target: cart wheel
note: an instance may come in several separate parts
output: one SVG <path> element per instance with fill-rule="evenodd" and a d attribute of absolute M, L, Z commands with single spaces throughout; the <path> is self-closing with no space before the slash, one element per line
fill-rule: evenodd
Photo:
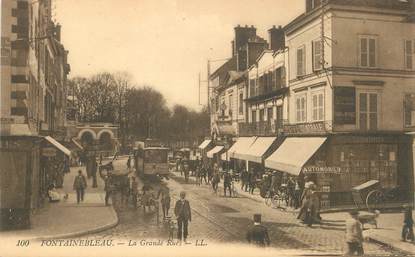
<path fill-rule="evenodd" d="M 380 191 L 378 190 L 374 190 L 370 192 L 369 193 L 366 198 L 366 206 L 368 210 L 369 211 L 373 211 L 379 208 L 384 202 L 384 194 Z"/>

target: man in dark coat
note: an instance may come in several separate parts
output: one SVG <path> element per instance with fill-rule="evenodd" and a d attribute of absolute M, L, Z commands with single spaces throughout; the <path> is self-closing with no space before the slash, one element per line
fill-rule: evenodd
<path fill-rule="evenodd" d="M 97 173 L 98 165 L 95 157 L 92 161 L 92 177 L 93 183 L 92 187 L 95 188 L 97 188 L 98 187 L 97 182 Z"/>
<path fill-rule="evenodd" d="M 87 184 L 85 176 L 83 175 L 81 170 L 78 170 L 78 174 L 75 178 L 74 180 L 73 189 L 76 190 L 77 198 L 77 203 L 79 204 L 81 200 L 82 202 L 84 199 L 84 193 L 87 186 Z"/>
<path fill-rule="evenodd" d="M 229 192 L 229 196 L 232 197 L 232 191 L 231 186 L 232 182 L 232 178 L 228 172 L 225 172 L 224 175 L 224 195 L 226 198 L 226 192 L 228 188 Z"/>
<path fill-rule="evenodd" d="M 249 243 L 255 244 L 256 246 L 263 247 L 268 246 L 270 245 L 270 241 L 267 228 L 265 226 L 261 225 L 261 214 L 254 214 L 254 225 L 249 229 L 246 237 Z"/>
<path fill-rule="evenodd" d="M 189 201 L 185 199 L 186 194 L 183 190 L 180 194 L 180 199 L 176 202 L 175 209 L 174 211 L 177 218 L 178 230 L 178 234 L 177 236 L 179 240 L 184 240 L 186 243 L 186 241 L 188 234 L 188 224 L 189 220 L 191 223 L 191 212 L 190 205 Z"/>
<path fill-rule="evenodd" d="M 407 241 L 405 240 L 410 239 L 413 243 L 414 241 L 413 223 L 414 223 L 412 215 L 412 210 L 411 206 L 407 205 L 404 205 L 404 219 L 403 223 L 404 223 L 402 230 L 402 241 Z"/>

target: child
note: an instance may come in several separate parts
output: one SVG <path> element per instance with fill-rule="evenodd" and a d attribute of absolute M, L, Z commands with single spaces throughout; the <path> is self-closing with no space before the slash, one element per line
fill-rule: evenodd
<path fill-rule="evenodd" d="M 413 223 L 412 210 L 411 206 L 407 205 L 404 206 L 404 224 L 402 230 L 402 241 L 406 241 L 406 239 L 410 239 L 413 243 L 414 241 Z"/>

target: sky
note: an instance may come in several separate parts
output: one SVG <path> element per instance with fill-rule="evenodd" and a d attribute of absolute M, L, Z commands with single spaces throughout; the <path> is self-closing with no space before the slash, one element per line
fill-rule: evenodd
<path fill-rule="evenodd" d="M 202 80 L 206 82 L 207 70 L 207 60 L 223 59 L 231 56 L 231 41 L 234 36 L 234 26 L 255 25 L 258 35 L 268 40 L 268 29 L 275 25 L 285 25 L 304 11 L 304 0 L 110 0 L 54 0 L 53 18 L 62 25 L 62 41 L 69 54 L 68 60 L 71 66 L 70 77 L 86 76 L 105 71 L 111 72 L 126 71 L 132 74 L 134 81 L 138 86 L 147 85 L 154 87 L 164 95 L 169 106 L 176 104 L 182 104 L 195 109 L 200 109 L 199 98 L 198 73 L 201 73 Z M 202 82 L 201 103 L 207 104 L 206 83 Z M 221 62 L 215 62 L 210 69 L 214 71 Z"/>

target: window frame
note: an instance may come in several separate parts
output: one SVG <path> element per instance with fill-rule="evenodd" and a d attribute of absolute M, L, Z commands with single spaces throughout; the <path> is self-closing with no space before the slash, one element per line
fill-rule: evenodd
<path fill-rule="evenodd" d="M 296 77 L 302 77 L 306 75 L 306 46 L 304 45 L 300 45 L 296 50 Z M 302 74 L 299 73 L 299 50 L 302 50 L 302 63 L 301 67 L 302 71 Z"/>
<path fill-rule="evenodd" d="M 381 124 L 380 120 L 381 104 L 381 92 L 377 90 L 370 90 L 358 89 L 360 90 L 356 90 L 356 122 L 357 128 L 358 130 L 367 131 L 375 131 L 379 130 Z M 371 128 L 370 125 L 370 114 L 371 114 L 375 113 L 369 109 L 371 104 L 370 95 L 374 94 L 377 96 L 376 117 L 376 128 Z M 365 94 L 367 95 L 366 104 L 366 112 L 361 112 L 360 96 L 361 94 Z M 361 127 L 360 117 L 361 113 L 365 113 L 367 115 L 366 120 L 366 130 Z"/>
<path fill-rule="evenodd" d="M 307 122 L 307 93 L 301 93 L 296 95 L 295 96 L 295 122 L 298 123 L 303 123 Z M 299 109 L 298 108 L 298 101 L 300 101 L 300 107 L 303 107 Z M 302 106 L 302 99 L 304 99 L 304 106 Z"/>
<path fill-rule="evenodd" d="M 406 113 L 407 99 L 406 99 L 407 97 L 411 98 L 415 98 L 415 93 L 407 92 L 403 94 L 403 124 L 405 129 L 412 128 L 414 128 L 415 126 L 415 115 L 413 115 L 414 117 L 413 121 L 412 118 L 412 112 L 415 112 L 415 108 L 413 108 L 414 110 L 411 109 L 410 118 L 410 124 L 407 124 L 407 117 Z"/>
<path fill-rule="evenodd" d="M 324 121 L 325 119 L 325 94 L 324 90 L 319 90 L 311 92 L 311 109 L 312 113 L 311 118 L 312 121 Z M 316 97 L 317 104 L 315 107 L 314 102 L 314 97 Z M 320 107 L 320 95 L 322 98 L 321 97 L 322 102 Z M 320 116 L 321 113 L 321 118 Z M 316 113 L 316 117 L 315 115 Z"/>
<path fill-rule="evenodd" d="M 322 42 L 320 38 L 312 41 L 312 61 L 313 71 L 319 71 L 323 70 L 323 65 L 322 60 L 323 62 L 322 49 Z M 315 53 L 316 47 L 316 43 L 318 43 L 320 44 L 320 48 L 319 59 L 320 59 L 319 66 L 321 67 L 316 67 L 316 57 Z"/>
<path fill-rule="evenodd" d="M 240 91 L 239 94 L 239 100 L 238 113 L 239 115 L 243 115 L 243 108 L 244 110 L 243 105 L 243 91 Z"/>
<path fill-rule="evenodd" d="M 376 35 L 359 35 L 358 38 L 358 63 L 359 67 L 364 68 L 369 68 L 371 69 L 378 68 L 378 51 L 379 47 L 378 42 L 378 36 Z M 370 40 L 374 40 L 375 44 L 374 55 L 374 66 L 370 66 Z M 362 39 L 366 39 L 366 65 L 362 65 Z"/>
<path fill-rule="evenodd" d="M 415 40 L 411 39 L 405 39 L 404 42 L 404 69 L 407 70 L 414 70 L 414 65 L 415 57 L 414 59 L 415 51 Z M 409 41 L 411 42 L 411 46 L 412 50 L 410 54 L 411 58 L 411 67 L 408 67 L 407 56 L 408 58 L 407 47 L 407 42 Z"/>

